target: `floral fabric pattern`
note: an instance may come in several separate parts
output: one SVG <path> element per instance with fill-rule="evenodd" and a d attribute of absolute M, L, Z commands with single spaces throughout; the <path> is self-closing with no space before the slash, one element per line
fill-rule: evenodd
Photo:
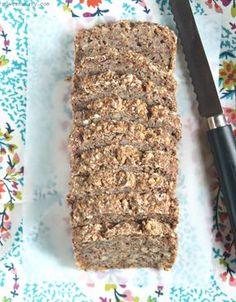
<path fill-rule="evenodd" d="M 0 171 L 0 200 L 3 205 L 2 211 L 1 209 L 0 214 L 0 247 L 11 237 L 10 229 L 12 224 L 9 218 L 9 212 L 13 211 L 15 202 L 22 200 L 23 174 L 23 168 L 21 165 L 19 156 L 17 152 L 17 145 L 12 142 L 14 133 L 14 129 L 12 129 L 9 123 L 6 123 L 5 129 L 0 128 L 0 164 L 1 162 Z"/>
<path fill-rule="evenodd" d="M 220 80 L 224 81 L 223 82 L 223 88 L 228 89 L 230 89 L 236 86 L 236 64 L 235 64 L 231 61 L 223 61 L 223 68 L 220 69 Z"/>
<path fill-rule="evenodd" d="M 165 283 L 157 283 L 155 287 L 149 288 L 150 292 L 144 297 L 141 292 L 149 284 L 144 284 L 132 286 L 126 282 L 122 282 L 116 275 L 114 283 L 104 278 L 103 288 L 98 287 L 96 282 L 86 282 L 85 288 L 80 287 L 84 283 L 80 280 L 78 284 L 67 282 L 50 283 L 45 281 L 41 284 L 30 282 L 23 282 L 22 261 L 22 252 L 21 248 L 23 228 L 22 221 L 13 228 L 15 222 L 14 215 L 24 204 L 23 188 L 24 182 L 24 165 L 25 127 L 27 98 L 26 94 L 27 86 L 27 73 L 28 34 L 29 29 L 26 20 L 30 18 L 53 13 L 56 17 L 60 13 L 74 20 L 85 22 L 99 21 L 101 17 L 108 20 L 115 17 L 115 0 L 53 0 L 54 11 L 50 10 L 50 5 L 9 7 L 0 9 L 0 106 L 0 260 L 0 302 L 27 301 L 32 302 L 40 301 L 119 302 L 126 302 L 193 301 L 200 301 L 222 302 L 235 301 L 236 273 L 236 248 L 230 228 L 229 220 L 217 175 L 213 166 L 209 170 L 209 177 L 211 181 L 212 205 L 213 212 L 212 223 L 212 232 L 214 239 L 212 250 L 212 257 L 214 261 L 214 270 L 211 277 L 211 287 L 207 290 L 196 288 L 179 288 L 173 282 L 172 287 L 168 289 Z M 193 12 L 207 18 L 208 14 L 215 14 L 223 17 L 219 73 L 219 95 L 228 121 L 232 126 L 236 137 L 236 109 L 235 105 L 236 89 L 236 0 L 191 0 Z M 120 0 L 124 18 L 135 16 L 137 11 L 142 12 L 145 19 L 149 17 L 156 8 L 163 14 L 171 15 L 170 7 L 167 0 Z M 92 291 L 97 298 L 93 301 L 89 295 Z M 10 247 L 4 250 L 9 241 L 12 240 Z M 43 225 L 39 230 L 43 231 Z M 19 0 L 19 4 L 24 1 Z"/>
<path fill-rule="evenodd" d="M 2 39 L 2 46 L 1 51 L 2 49 L 2 54 L 0 56 L 0 68 L 8 64 L 9 63 L 9 59 L 7 57 L 9 52 L 11 52 L 10 45 L 10 41 L 7 34 L 4 29 L 0 23 L 0 36 Z"/>

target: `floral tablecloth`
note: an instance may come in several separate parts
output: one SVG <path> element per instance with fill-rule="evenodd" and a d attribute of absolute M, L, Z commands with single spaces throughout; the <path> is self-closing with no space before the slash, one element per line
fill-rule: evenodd
<path fill-rule="evenodd" d="M 152 15 L 154 9 L 159 10 L 160 14 L 165 15 L 171 14 L 167 0 L 81 0 L 7 1 L 3 0 L 0 5 L 0 161 L 0 301 L 8 302 L 15 301 L 97 301 L 101 302 L 126 301 L 143 302 L 172 301 L 214 301 L 221 302 L 236 301 L 236 256 L 235 247 L 229 226 L 228 217 L 223 202 L 217 175 L 212 164 L 209 168 L 208 174 L 211 181 L 212 203 L 212 233 L 214 237 L 214 243 L 212 247 L 212 264 L 217 268 L 210 273 L 209 288 L 192 287 L 191 283 L 186 287 L 177 287 L 174 283 L 167 289 L 164 282 L 155 284 L 148 294 L 143 298 L 142 292 L 146 286 L 137 279 L 134 286 L 130 286 L 129 282 L 120 282 L 119 275 L 111 282 L 108 276 L 100 275 L 99 289 L 95 280 L 72 282 L 29 282 L 24 278 L 23 259 L 24 252 L 23 243 L 24 222 L 22 218 L 22 209 L 25 202 L 23 191 L 24 187 L 24 158 L 26 142 L 26 108 L 29 101 L 27 91 L 29 37 L 29 19 L 38 18 L 43 15 L 54 16 L 69 25 L 72 18 L 80 24 L 90 23 L 96 19 L 99 23 L 104 19 L 109 20 L 114 13 L 114 4 L 119 3 L 123 18 L 130 18 L 138 13 L 144 15 L 145 19 Z M 214 13 L 221 22 L 220 60 L 218 89 L 224 110 L 229 122 L 236 128 L 236 0 L 213 0 L 203 1 L 191 0 L 192 8 L 196 16 L 201 15 L 207 18 Z M 183 125 L 191 130 L 191 121 Z M 46 30 L 42 35 L 47 34 Z"/>

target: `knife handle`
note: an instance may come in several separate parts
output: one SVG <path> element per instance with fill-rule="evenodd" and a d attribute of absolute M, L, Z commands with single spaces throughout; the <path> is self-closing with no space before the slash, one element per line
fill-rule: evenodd
<path fill-rule="evenodd" d="M 229 217 L 234 238 L 236 243 L 236 142 L 233 133 L 231 125 L 226 124 L 226 125 L 217 127 L 208 131 L 208 137 L 217 170 L 220 180 L 221 187 Z"/>

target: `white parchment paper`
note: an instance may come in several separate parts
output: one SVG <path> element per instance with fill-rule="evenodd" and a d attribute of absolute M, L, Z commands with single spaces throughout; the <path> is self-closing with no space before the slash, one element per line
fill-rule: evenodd
<path fill-rule="evenodd" d="M 180 223 L 178 228 L 179 242 L 179 249 L 176 263 L 170 272 L 164 272 L 151 269 L 115 270 L 102 273 L 97 273 L 78 271 L 75 267 L 72 253 L 68 211 L 64 199 L 68 189 L 69 171 L 67 144 L 71 120 L 70 97 L 71 83 L 65 79 L 73 73 L 73 38 L 76 30 L 85 25 L 72 20 L 64 25 L 58 19 L 48 16 L 35 18 L 29 22 L 29 63 L 27 123 L 27 137 L 25 161 L 25 202 L 23 211 L 24 223 L 24 248 L 23 259 L 25 278 L 27 282 L 59 281 L 80 281 L 80 285 L 93 281 L 106 280 L 117 282 L 128 280 L 144 291 L 158 282 L 176 286 L 209 287 L 210 274 L 212 270 L 211 255 L 211 209 L 209 189 L 205 168 L 211 161 L 205 139 L 203 126 L 199 119 L 195 98 L 182 52 L 179 45 L 177 61 L 176 78 L 178 83 L 177 100 L 183 126 L 183 137 L 179 145 L 178 155 L 180 162 L 180 169 L 177 193 L 180 204 Z M 214 16 L 198 17 L 197 21 L 215 80 L 217 79 L 219 46 L 219 25 Z M 156 21 L 175 29 L 171 16 L 160 16 L 158 10 L 148 21 Z M 113 19 L 119 19 L 119 11 Z M 94 26 L 93 22 L 88 26 Z"/>

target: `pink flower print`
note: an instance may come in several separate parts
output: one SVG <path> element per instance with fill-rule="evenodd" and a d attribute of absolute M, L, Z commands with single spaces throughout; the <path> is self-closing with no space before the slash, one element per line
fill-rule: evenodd
<path fill-rule="evenodd" d="M 225 273 L 221 273 L 220 276 L 223 282 L 225 282 L 227 278 L 227 272 L 223 272 Z"/>
<path fill-rule="evenodd" d="M 13 174 L 15 172 L 15 168 L 12 169 L 9 165 L 6 170 L 7 172 L 7 174 Z"/>
<path fill-rule="evenodd" d="M 123 294 L 126 295 L 125 300 L 128 301 L 132 302 L 134 300 L 134 296 L 133 298 L 132 294 L 130 290 L 125 290 Z"/>
<path fill-rule="evenodd" d="M 231 108 L 224 108 L 224 112 L 227 118 L 228 122 L 232 123 L 236 128 L 236 110 Z"/>
<path fill-rule="evenodd" d="M 5 188 L 3 187 L 5 187 L 5 183 L 1 180 L 0 181 L 0 193 L 4 193 L 5 192 Z"/>
<path fill-rule="evenodd" d="M 18 187 L 18 183 L 14 181 L 12 184 L 12 188 L 16 189 L 17 191 Z"/>
<path fill-rule="evenodd" d="M 232 275 L 229 280 L 229 285 L 234 286 L 236 286 L 236 277 L 235 279 Z"/>
<path fill-rule="evenodd" d="M 0 149 L 0 154 L 2 155 L 6 154 L 6 149 L 2 147 Z"/>
<path fill-rule="evenodd" d="M 8 40 L 4 40 L 4 46 L 7 47 L 10 45 L 10 41 Z"/>
<path fill-rule="evenodd" d="M 215 237 L 216 242 L 222 241 L 221 242 L 223 241 L 223 237 L 221 232 L 219 230 L 216 234 L 216 239 Z"/>
<path fill-rule="evenodd" d="M 120 284 L 118 285 L 122 288 L 126 288 L 126 284 Z"/>
<path fill-rule="evenodd" d="M 142 0 L 140 3 L 141 6 L 145 8 L 146 5 L 144 0 Z"/>
<path fill-rule="evenodd" d="M 8 231 L 3 233 L 2 232 L 1 237 L 4 241 L 10 238 L 11 234 L 10 236 L 10 231 L 9 233 Z"/>
<path fill-rule="evenodd" d="M 3 227 L 9 230 L 11 227 L 11 222 L 9 221 L 5 221 L 3 225 L 5 226 Z M 5 217 L 5 219 L 6 219 L 6 218 Z"/>
<path fill-rule="evenodd" d="M 236 110 L 233 110 L 228 117 L 228 121 L 234 125 L 236 128 Z"/>
<path fill-rule="evenodd" d="M 221 222 L 223 222 L 228 218 L 228 214 L 225 212 L 223 212 L 219 214 L 219 219 L 220 217 Z"/>
<path fill-rule="evenodd" d="M 221 0 L 221 1 L 224 6 L 228 6 L 231 2 L 233 0 Z"/>
<path fill-rule="evenodd" d="M 13 160 L 12 160 L 14 164 L 18 164 L 20 160 L 19 156 L 16 152 L 13 157 Z"/>
<path fill-rule="evenodd" d="M 93 14 L 89 12 L 85 12 L 84 14 L 83 12 L 83 17 L 89 18 L 87 17 L 93 17 Z"/>
<path fill-rule="evenodd" d="M 2 233 L 6 232 L 7 230 L 2 226 L 0 229 L 0 233 Z M 0 235 L 1 237 L 1 234 Z"/>
<path fill-rule="evenodd" d="M 215 11 L 218 13 L 223 13 L 223 11 L 221 7 L 222 6 L 219 6 L 216 2 L 215 5 Z"/>
<path fill-rule="evenodd" d="M 13 269 L 12 272 L 14 275 L 17 275 L 17 270 L 15 269 Z"/>
<path fill-rule="evenodd" d="M 19 286 L 18 282 L 17 284 L 16 282 L 13 287 L 14 290 L 18 290 Z"/>
<path fill-rule="evenodd" d="M 2 26 L 0 24 L 0 32 L 4 31 L 3 30 Z"/>
<path fill-rule="evenodd" d="M 214 7 L 213 6 L 213 0 L 209 0 L 204 3 L 210 8 Z"/>

